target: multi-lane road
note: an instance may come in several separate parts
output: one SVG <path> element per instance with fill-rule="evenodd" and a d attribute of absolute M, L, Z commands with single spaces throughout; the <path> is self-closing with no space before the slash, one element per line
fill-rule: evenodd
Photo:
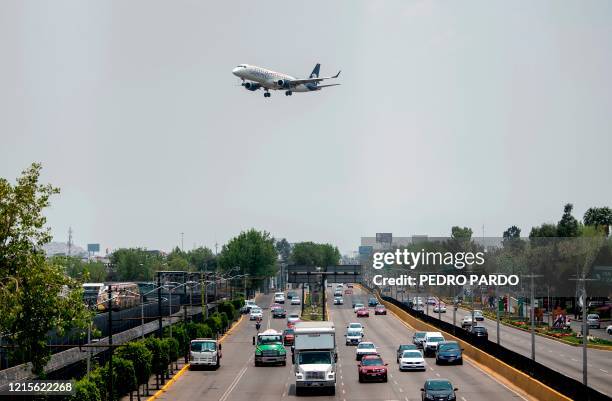
<path fill-rule="evenodd" d="M 427 378 L 448 378 L 458 390 L 458 400 L 465 401 L 492 400 L 501 401 L 527 399 L 497 378 L 492 377 L 468 360 L 461 366 L 436 366 L 433 358 L 427 358 L 427 372 L 399 372 L 395 359 L 396 348 L 401 343 L 411 343 L 413 331 L 393 315 L 379 316 L 357 319 L 351 307 L 353 296 L 363 300 L 367 296 L 355 288 L 355 295 L 346 295 L 344 306 L 329 305 L 330 319 L 335 323 L 338 343 L 337 386 L 335 396 L 316 394 L 317 399 L 344 400 L 391 400 L 404 401 L 421 400 L 420 389 Z M 254 367 L 252 337 L 256 332 L 254 323 L 244 319 L 224 341 L 221 367 L 215 371 L 187 371 L 164 393 L 156 399 L 177 401 L 201 399 L 224 401 L 262 401 L 296 399 L 295 392 L 293 369 L 289 358 L 287 366 Z M 374 342 L 384 360 L 389 363 L 389 379 L 387 383 L 359 383 L 358 378 L 354 346 L 344 346 L 345 325 L 354 321 L 359 321 L 365 325 L 365 340 Z M 270 319 L 269 309 L 264 309 L 264 318 L 262 328 L 271 328 L 281 331 L 286 325 L 285 319 Z M 271 301 L 271 296 L 261 296 L 258 300 L 259 305 L 267 308 Z M 286 304 L 287 312 L 298 311 L 299 307 Z"/>
<path fill-rule="evenodd" d="M 535 335 L 535 359 L 544 365 L 582 382 L 582 348 L 566 344 L 544 337 Z M 612 351 L 588 348 L 587 353 L 587 364 L 588 386 L 608 395 L 612 395 Z M 526 356 L 531 357 L 531 333 L 500 324 L 500 344 L 509 349 Z M 496 341 L 497 321 L 485 318 L 484 322 L 477 322 L 478 324 L 486 327 L 491 341 Z M 453 323 L 453 307 L 449 306 L 446 313 L 440 314 L 443 321 Z M 456 313 L 456 324 L 460 327 L 462 318 L 472 312 L 459 308 Z M 429 305 L 429 312 L 431 316 L 438 317 L 438 313 L 433 313 L 433 306 Z"/>

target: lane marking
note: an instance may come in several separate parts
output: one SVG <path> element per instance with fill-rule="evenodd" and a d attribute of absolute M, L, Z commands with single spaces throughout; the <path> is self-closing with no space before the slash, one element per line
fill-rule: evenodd
<path fill-rule="evenodd" d="M 468 401 L 464 398 L 466 397 L 461 396 L 463 397 L 461 397 L 462 401 Z"/>
<path fill-rule="evenodd" d="M 251 359 L 250 357 L 249 360 L 245 366 L 243 367 L 239 373 L 234 379 L 228 388 L 223 394 L 219 400 L 220 401 L 226 401 L 230 394 L 237 385 L 240 380 L 244 375 L 248 369 L 248 365 Z"/>
<path fill-rule="evenodd" d="M 346 394 L 346 392 L 343 388 L 342 390 L 342 393 L 345 394 Z"/>
<path fill-rule="evenodd" d="M 605 373 L 610 373 L 608 371 L 600 368 L 600 372 L 601 371 Z"/>
<path fill-rule="evenodd" d="M 436 372 L 436 376 L 439 377 L 440 377 L 440 374 Z"/>
<path fill-rule="evenodd" d="M 403 393 L 403 389 L 401 388 L 399 388 L 399 392 L 402 393 Z"/>

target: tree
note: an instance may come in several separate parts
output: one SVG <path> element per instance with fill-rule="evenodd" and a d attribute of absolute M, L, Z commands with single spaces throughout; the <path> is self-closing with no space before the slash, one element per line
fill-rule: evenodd
<path fill-rule="evenodd" d="M 119 348 L 117 351 L 117 356 L 124 359 L 132 362 L 135 372 L 137 386 L 148 383 L 148 381 L 152 371 L 152 352 L 147 348 L 143 342 L 138 341 L 128 342 L 125 346 Z M 140 400 L 140 390 L 137 393 L 138 400 Z"/>
<path fill-rule="evenodd" d="M 209 248 L 205 247 L 199 247 L 192 250 L 187 253 L 187 257 L 191 266 L 192 266 L 195 271 L 212 271 L 216 269 L 216 259 L 214 254 Z"/>
<path fill-rule="evenodd" d="M 553 238 L 558 236 L 557 228 L 554 224 L 544 223 L 542 225 L 533 227 L 532 228 L 529 235 L 529 239 L 540 238 Z"/>
<path fill-rule="evenodd" d="M 514 225 L 504 231 L 503 236 L 504 239 L 515 239 L 520 238 L 521 229 Z"/>
<path fill-rule="evenodd" d="M 254 229 L 250 229 L 231 239 L 228 243 L 224 245 L 218 259 L 220 268 L 224 271 L 228 271 L 234 268 L 239 268 L 240 274 L 247 274 L 251 277 L 255 277 L 260 278 L 273 276 L 276 272 L 276 267 L 277 253 L 274 245 L 274 241 L 270 234 L 264 231 L 258 231 Z M 251 284 L 255 284 L 259 280 L 250 280 Z"/>
<path fill-rule="evenodd" d="M 75 391 L 74 395 L 70 397 L 70 401 L 101 401 L 102 399 L 100 392 L 95 383 L 88 378 L 89 377 L 85 377 L 75 383 Z"/>
<path fill-rule="evenodd" d="M 112 373 L 112 379 L 114 384 L 113 389 L 113 394 L 109 396 L 109 400 L 119 400 L 121 396 L 132 392 L 137 389 L 137 383 L 136 374 L 133 363 L 131 361 L 115 356 L 112 359 L 113 366 Z M 108 364 L 106 364 L 102 372 L 107 384 L 111 379 Z"/>
<path fill-rule="evenodd" d="M 472 228 L 466 227 L 453 226 L 451 229 L 451 235 L 452 239 L 457 240 L 465 240 L 470 241 L 473 234 Z"/>
<path fill-rule="evenodd" d="M 604 230 L 606 237 L 610 235 L 610 226 L 612 226 L 612 210 L 608 207 L 592 207 L 587 210 L 584 215 L 583 221 L 586 226 L 592 226 L 600 228 Z"/>
<path fill-rule="evenodd" d="M 163 257 L 157 253 L 150 252 L 140 248 L 122 248 L 117 250 L 110 256 L 111 262 L 114 266 L 119 280 L 128 281 L 151 281 L 154 277 L 154 271 L 162 270 L 163 262 Z"/>
<path fill-rule="evenodd" d="M 177 246 L 168 254 L 167 258 L 167 262 L 169 270 L 174 271 L 190 271 L 190 266 L 186 252 L 181 251 L 179 247 Z"/>
<path fill-rule="evenodd" d="M 49 348 L 44 340 L 49 332 L 53 330 L 60 335 L 74 329 L 85 328 L 91 320 L 91 314 L 84 305 L 82 298 L 82 290 L 78 283 L 65 275 L 63 267 L 46 260 L 42 247 L 51 240 L 49 229 L 45 227 L 46 219 L 42 212 L 50 203 L 50 196 L 60 193 L 58 189 L 50 185 L 39 185 L 41 164 L 32 164 L 17 180 L 16 185 L 11 185 L 5 178 L 0 178 L 0 312 L 0 331 L 5 339 L 17 347 L 12 352 L 14 358 L 19 361 L 31 361 L 34 374 L 41 374 L 49 356 Z"/>
<path fill-rule="evenodd" d="M 302 242 L 294 245 L 290 257 L 291 262 L 298 265 L 309 266 L 321 266 L 321 267 L 337 265 L 339 263 L 341 256 L 338 248 L 330 244 L 320 244 L 312 242 Z"/>
<path fill-rule="evenodd" d="M 577 237 L 579 234 L 578 226 L 578 222 L 571 214 L 573 206 L 570 202 L 564 206 L 564 212 L 561 219 L 557 225 L 557 232 L 560 237 Z"/>
<path fill-rule="evenodd" d="M 289 242 L 284 238 L 281 239 L 274 244 L 278 253 L 285 262 L 289 259 L 291 252 L 291 246 Z"/>
<path fill-rule="evenodd" d="M 503 240 L 502 245 L 503 243 L 504 248 L 511 248 L 517 250 L 522 248 L 524 244 L 520 237 L 521 229 L 514 225 L 503 232 Z"/>

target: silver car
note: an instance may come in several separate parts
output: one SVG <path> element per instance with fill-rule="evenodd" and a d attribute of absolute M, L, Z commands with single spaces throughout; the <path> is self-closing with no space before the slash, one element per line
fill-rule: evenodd
<path fill-rule="evenodd" d="M 600 322 L 599 315 L 595 314 L 588 314 L 587 317 L 587 323 L 589 328 L 595 328 L 599 329 L 600 327 Z"/>

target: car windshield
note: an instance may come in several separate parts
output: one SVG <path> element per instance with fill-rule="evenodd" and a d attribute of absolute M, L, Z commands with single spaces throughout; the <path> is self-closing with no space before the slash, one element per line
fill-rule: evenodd
<path fill-rule="evenodd" d="M 355 307 L 362 307 L 365 306 L 361 303 L 357 303 L 356 302 Z"/>
<path fill-rule="evenodd" d="M 402 358 L 421 358 L 422 356 L 420 352 L 418 351 L 406 351 L 402 354 Z"/>
<path fill-rule="evenodd" d="M 427 340 L 427 342 L 440 342 L 444 341 L 444 338 L 440 337 L 429 337 Z"/>
<path fill-rule="evenodd" d="M 439 350 L 442 351 L 457 351 L 460 349 L 458 345 L 459 344 L 445 344 L 441 345 Z"/>
<path fill-rule="evenodd" d="M 280 335 L 260 335 L 258 339 L 259 344 L 267 344 L 280 343 L 282 340 Z"/>
<path fill-rule="evenodd" d="M 411 344 L 403 344 L 405 345 L 400 345 L 399 349 L 402 351 L 405 350 L 411 350 L 416 349 L 416 346 Z"/>
<path fill-rule="evenodd" d="M 452 390 L 452 386 L 450 382 L 446 381 L 428 381 L 426 385 L 426 389 L 428 390 L 439 391 L 448 390 Z"/>
<path fill-rule="evenodd" d="M 378 358 L 367 358 L 362 360 L 364 366 L 370 366 L 383 365 L 383 363 L 382 359 Z"/>
<path fill-rule="evenodd" d="M 482 311 L 476 310 L 475 312 L 474 310 L 474 315 L 482 315 Z"/>
<path fill-rule="evenodd" d="M 375 348 L 374 344 L 370 343 L 363 343 L 358 345 L 358 348 L 369 349 L 373 349 Z"/>
<path fill-rule="evenodd" d="M 299 354 L 298 361 L 299 359 L 299 364 L 331 364 L 331 352 L 303 352 Z"/>
<path fill-rule="evenodd" d="M 347 332 L 347 336 L 361 336 L 361 335 L 360 331 L 356 330 L 350 330 Z"/>
<path fill-rule="evenodd" d="M 348 326 L 351 328 L 354 328 L 361 329 L 362 325 L 359 323 L 352 323 Z"/>
<path fill-rule="evenodd" d="M 294 330 L 292 329 L 286 329 L 284 332 L 285 335 L 292 335 L 294 334 Z"/>
<path fill-rule="evenodd" d="M 206 342 L 192 342 L 191 345 L 191 351 L 196 352 L 200 352 L 215 351 L 216 349 L 216 344 L 213 342 L 208 341 Z"/>
<path fill-rule="evenodd" d="M 592 315 L 588 315 L 587 318 L 590 319 L 599 319 L 599 316 L 595 314 L 590 314 Z"/>
<path fill-rule="evenodd" d="M 424 332 L 417 332 L 416 334 L 415 332 L 415 337 L 417 338 L 421 338 L 425 337 L 426 333 Z"/>
<path fill-rule="evenodd" d="M 299 318 L 299 315 L 295 314 L 291 314 L 290 313 L 289 318 Z"/>
<path fill-rule="evenodd" d="M 260 313 L 262 312 L 261 309 L 257 308 L 251 308 L 251 313 Z"/>

